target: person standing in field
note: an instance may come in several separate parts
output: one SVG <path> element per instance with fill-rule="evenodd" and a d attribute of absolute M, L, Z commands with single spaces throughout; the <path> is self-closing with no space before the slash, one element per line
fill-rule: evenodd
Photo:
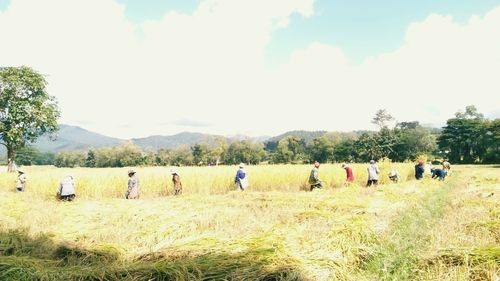
<path fill-rule="evenodd" d="M 66 175 L 60 183 L 58 194 L 59 199 L 63 201 L 73 201 L 76 196 L 75 193 L 75 182 L 73 176 L 69 175 Z"/>
<path fill-rule="evenodd" d="M 136 175 L 136 172 L 132 169 L 128 171 L 129 180 L 128 181 L 128 189 L 125 195 L 126 199 L 138 199 L 139 197 L 139 179 Z"/>
<path fill-rule="evenodd" d="M 181 179 L 179 173 L 175 170 L 171 170 L 172 179 L 174 190 L 174 195 L 178 195 L 182 194 L 182 184 Z"/>
<path fill-rule="evenodd" d="M 27 177 L 23 170 L 19 169 L 18 172 L 18 176 L 16 182 L 16 191 L 19 192 L 24 192 L 26 187 Z"/>
<path fill-rule="evenodd" d="M 419 160 L 417 165 L 415 165 L 415 176 L 416 180 L 421 180 L 425 171 L 424 167 L 423 162 L 422 160 Z"/>
<path fill-rule="evenodd" d="M 348 164 L 344 163 L 343 162 L 342 167 L 346 172 L 346 181 L 347 183 L 351 183 L 354 182 L 354 178 L 352 169 Z"/>
<path fill-rule="evenodd" d="M 245 170 L 245 165 L 244 163 L 240 163 L 239 168 L 237 171 L 235 178 L 235 183 L 237 192 L 238 191 L 243 191 L 249 186 L 248 175 L 246 171 Z"/>
<path fill-rule="evenodd" d="M 370 160 L 369 165 L 367 169 L 368 173 L 368 178 L 366 187 L 372 186 L 373 185 L 377 186 L 378 184 L 378 182 L 380 171 L 375 161 L 376 160 Z"/>
<path fill-rule="evenodd" d="M 310 191 L 312 191 L 316 188 L 320 189 L 324 186 L 322 186 L 322 182 L 319 177 L 319 171 L 320 163 L 317 161 L 315 161 L 309 177 Z"/>

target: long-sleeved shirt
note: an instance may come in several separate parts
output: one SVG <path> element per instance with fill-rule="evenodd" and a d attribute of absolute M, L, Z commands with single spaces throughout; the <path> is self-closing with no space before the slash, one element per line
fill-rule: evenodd
<path fill-rule="evenodd" d="M 378 180 L 379 178 L 380 171 L 376 164 L 370 164 L 367 169 L 368 171 L 368 180 Z"/>
<path fill-rule="evenodd" d="M 309 183 L 312 185 L 320 184 L 321 182 L 321 180 L 319 178 L 319 172 L 317 168 L 315 166 L 311 171 L 309 179 Z"/>
<path fill-rule="evenodd" d="M 173 187 L 174 185 L 174 190 L 180 190 L 182 189 L 182 185 L 180 177 L 178 174 L 174 174 L 172 177 Z"/>
<path fill-rule="evenodd" d="M 16 189 L 24 191 L 24 190 L 26 186 L 27 177 L 26 174 L 23 173 L 18 176 L 16 183 Z"/>
<path fill-rule="evenodd" d="M 243 168 L 239 168 L 237 172 L 235 178 L 235 183 L 240 186 L 239 187 L 244 189 L 248 187 L 249 185 L 249 183 L 247 173 Z"/>
<path fill-rule="evenodd" d="M 424 168 L 422 164 L 417 164 L 415 167 L 415 177 L 418 181 L 419 180 L 423 178 L 424 171 L 425 172 Z"/>
<path fill-rule="evenodd" d="M 59 192 L 61 196 L 74 195 L 75 193 L 75 182 L 73 178 L 73 177 L 68 176 L 63 179 L 60 184 Z"/>
<path fill-rule="evenodd" d="M 246 173 L 244 169 L 240 168 L 237 172 L 235 178 L 235 183 L 239 182 L 246 177 Z"/>
<path fill-rule="evenodd" d="M 353 182 L 354 180 L 354 178 L 352 168 L 351 168 L 347 166 L 345 167 L 344 168 L 346 172 L 346 181 L 349 182 Z"/>
<path fill-rule="evenodd" d="M 129 177 L 128 184 L 128 198 L 130 199 L 134 199 L 139 197 L 139 178 L 134 174 L 133 176 Z"/>

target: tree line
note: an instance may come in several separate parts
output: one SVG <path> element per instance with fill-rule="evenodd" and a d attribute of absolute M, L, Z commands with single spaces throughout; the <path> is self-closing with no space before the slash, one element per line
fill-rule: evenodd
<path fill-rule="evenodd" d="M 315 137 L 309 140 L 304 136 L 291 134 L 278 139 L 273 139 L 263 142 L 257 142 L 248 140 L 230 141 L 222 137 L 190 146 L 182 146 L 172 149 L 144 150 L 131 142 L 127 142 L 117 146 L 97 148 L 86 151 L 69 151 L 56 154 L 42 153 L 31 147 L 27 147 L 17 152 L 17 162 L 22 165 L 39 164 L 52 164 L 59 167 L 106 167 L 145 166 L 177 166 L 235 164 L 242 162 L 251 164 L 268 163 L 298 164 L 319 161 L 323 163 L 332 162 L 365 162 L 372 159 L 388 158 L 395 162 L 411 161 L 422 158 L 431 159 L 442 159 L 447 158 L 454 163 L 500 163 L 499 147 L 500 139 L 500 119 L 487 120 L 472 106 L 468 106 L 465 112 L 458 112 L 454 118 L 449 119 L 446 126 L 442 130 L 423 127 L 418 121 L 397 123 L 393 128 L 389 128 L 385 122 L 380 122 L 380 115 L 384 115 L 390 120 L 388 113 L 380 110 L 372 121 L 380 126 L 378 132 L 356 132 L 344 133 L 336 132 L 310 133 Z"/>
<path fill-rule="evenodd" d="M 7 158 L 16 161 L 9 161 L 9 170 L 14 162 L 23 165 L 55 165 L 59 167 L 117 167 L 147 165 L 209 165 L 247 163 L 251 164 L 268 163 L 309 163 L 314 161 L 327 162 L 365 162 L 371 159 L 389 158 L 394 161 L 412 161 L 423 157 L 427 159 L 438 158 L 447 158 L 454 163 L 500 163 L 500 119 L 488 120 L 473 106 L 467 106 L 464 111 L 457 112 L 454 117 L 447 120 L 446 126 L 441 129 L 426 128 L 417 121 L 397 123 L 394 127 L 388 125 L 395 120 L 385 109 L 377 111 L 372 121 L 380 129 L 375 132 L 330 133 L 320 132 L 290 134 L 280 139 L 271 139 L 265 142 L 256 142 L 248 140 L 230 141 L 224 138 L 217 138 L 213 141 L 200 143 L 190 146 L 182 146 L 174 149 L 144 150 L 130 142 L 113 147 L 96 148 L 85 151 L 69 151 L 56 154 L 40 152 L 31 145 L 39 136 L 47 134 L 55 136 L 58 127 L 57 123 L 60 113 L 56 99 L 47 93 L 46 88 L 47 83 L 44 77 L 29 67 L 0 67 L 0 143 L 7 148 Z"/>

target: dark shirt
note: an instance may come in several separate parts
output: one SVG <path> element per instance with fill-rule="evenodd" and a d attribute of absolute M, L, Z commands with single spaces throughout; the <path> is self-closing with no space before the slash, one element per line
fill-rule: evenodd
<path fill-rule="evenodd" d="M 424 170 L 425 172 L 423 165 L 421 164 L 417 164 L 415 167 L 415 177 L 418 181 L 419 180 L 423 178 Z"/>

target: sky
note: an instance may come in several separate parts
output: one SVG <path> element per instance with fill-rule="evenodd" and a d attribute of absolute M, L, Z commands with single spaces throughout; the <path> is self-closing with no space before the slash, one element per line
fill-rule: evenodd
<path fill-rule="evenodd" d="M 417 121 L 435 126 L 441 126 L 458 111 L 472 104 L 490 118 L 500 117 L 500 0 L 423 0 L 419 1 L 367 0 L 147 0 L 0 0 L 0 66 L 29 66 L 46 76 L 48 83 L 48 92 L 57 98 L 62 114 L 60 123 L 75 125 L 109 136 L 127 138 L 174 134 L 185 131 L 230 135 L 275 135 L 291 130 L 313 130 L 344 131 L 376 129 L 370 121 L 378 109 L 385 109 L 399 121 Z"/>

